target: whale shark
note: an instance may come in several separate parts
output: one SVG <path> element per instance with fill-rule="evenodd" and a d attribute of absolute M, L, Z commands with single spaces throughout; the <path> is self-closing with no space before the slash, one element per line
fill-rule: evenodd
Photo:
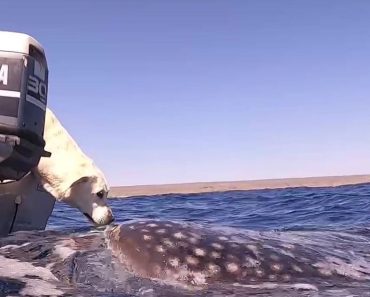
<path fill-rule="evenodd" d="M 370 296 L 370 233 L 362 228 L 360 232 L 326 231 L 257 231 L 186 222 L 151 220 L 132 220 L 110 227 L 88 228 L 68 230 L 51 230 L 36 232 L 17 232 L 0 240 L 0 293 L 16 296 L 95 296 L 99 297 L 138 296 L 152 297 L 229 296 L 293 297 L 342 296 Z"/>
<path fill-rule="evenodd" d="M 277 239 L 254 236 L 246 236 L 238 238 L 210 229 L 196 227 L 179 222 L 167 221 L 148 220 L 118 225 L 107 228 L 105 234 L 107 245 L 113 254 L 126 269 L 141 277 L 175 282 L 188 285 L 199 286 L 216 283 L 235 283 L 249 285 L 264 283 L 297 283 L 307 281 L 307 279 L 330 280 L 338 282 L 359 281 L 370 281 L 370 266 L 368 262 L 357 264 L 350 261 L 348 257 L 331 256 L 330 251 L 325 255 L 316 251 L 315 246 L 307 246 L 303 243 L 291 242 Z"/>

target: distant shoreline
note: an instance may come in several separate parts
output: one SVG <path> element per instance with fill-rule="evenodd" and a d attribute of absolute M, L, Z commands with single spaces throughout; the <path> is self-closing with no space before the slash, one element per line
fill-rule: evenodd
<path fill-rule="evenodd" d="M 240 181 L 218 182 L 205 182 L 189 183 L 175 184 L 153 185 L 124 186 L 112 187 L 109 194 L 110 198 L 116 197 L 125 198 L 137 196 L 150 196 L 168 194 L 185 194 L 232 191 L 243 190 L 275 189 L 284 188 L 307 187 L 333 187 L 346 185 L 350 185 L 370 183 L 370 175 L 352 175 L 348 176 L 335 176 L 317 177 L 295 178 L 270 179 L 260 180 Z"/>

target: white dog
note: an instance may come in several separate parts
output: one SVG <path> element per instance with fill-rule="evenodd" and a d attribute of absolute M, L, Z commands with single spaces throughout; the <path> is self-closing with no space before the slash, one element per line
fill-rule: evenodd
<path fill-rule="evenodd" d="M 105 225 L 111 223 L 114 219 L 111 209 L 107 206 L 107 196 L 109 189 L 106 179 L 101 171 L 88 156 L 87 157 L 59 121 L 51 110 L 47 108 L 45 122 L 44 138 L 46 143 L 45 150 L 51 152 L 51 157 L 42 157 L 37 167 L 32 171 L 39 179 L 44 188 L 59 201 L 64 202 L 78 209 L 94 223 L 98 225 Z"/>

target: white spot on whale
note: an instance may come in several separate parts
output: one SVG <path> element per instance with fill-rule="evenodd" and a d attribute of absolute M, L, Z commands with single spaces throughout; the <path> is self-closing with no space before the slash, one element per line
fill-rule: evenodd
<path fill-rule="evenodd" d="M 272 274 L 273 275 L 270 275 L 268 276 L 269 280 L 274 281 L 277 279 L 277 276 Z"/>
<path fill-rule="evenodd" d="M 332 274 L 333 273 L 329 270 L 327 269 L 321 269 L 317 270 L 320 271 L 318 272 L 324 276 L 331 276 Z"/>
<path fill-rule="evenodd" d="M 248 244 L 247 243 L 246 248 L 249 249 L 254 255 L 258 256 L 258 247 L 256 245 Z"/>
<path fill-rule="evenodd" d="M 191 272 L 188 276 L 188 278 L 193 285 L 202 285 L 206 283 L 206 277 L 203 273 L 199 272 Z"/>
<path fill-rule="evenodd" d="M 224 236 L 219 236 L 218 239 L 224 241 L 230 240 L 227 238 L 229 237 Z"/>
<path fill-rule="evenodd" d="M 221 250 L 225 248 L 219 243 L 212 243 L 211 246 L 216 249 L 219 250 Z"/>
<path fill-rule="evenodd" d="M 291 276 L 287 274 L 284 274 L 282 277 L 284 281 L 289 281 L 291 278 Z"/>
<path fill-rule="evenodd" d="M 162 234 L 166 233 L 166 229 L 159 229 L 155 231 L 157 234 Z"/>
<path fill-rule="evenodd" d="M 213 251 L 211 253 L 211 257 L 217 259 L 217 258 L 221 258 L 221 254 L 219 252 Z"/>
<path fill-rule="evenodd" d="M 195 255 L 200 256 L 205 256 L 205 254 L 206 254 L 204 249 L 199 248 L 195 248 L 194 251 Z"/>
<path fill-rule="evenodd" d="M 180 261 L 178 258 L 170 258 L 169 260 L 169 264 L 173 267 L 177 267 L 175 268 L 179 267 Z"/>
<path fill-rule="evenodd" d="M 231 273 L 234 273 L 238 271 L 239 270 L 239 266 L 235 263 L 227 263 L 226 266 L 226 270 Z"/>
<path fill-rule="evenodd" d="M 264 271 L 261 269 L 256 269 L 255 272 L 258 277 L 261 277 L 265 275 Z"/>
<path fill-rule="evenodd" d="M 166 238 L 163 240 L 163 244 L 169 247 L 174 247 L 174 244 L 170 239 Z"/>
<path fill-rule="evenodd" d="M 189 238 L 189 242 L 193 244 L 197 244 L 198 243 L 198 239 L 194 237 L 190 237 L 192 238 Z"/>
<path fill-rule="evenodd" d="M 144 234 L 143 237 L 144 240 L 147 241 L 152 239 L 152 236 Z"/>
<path fill-rule="evenodd" d="M 159 252 L 165 252 L 165 250 L 162 245 L 157 245 L 156 247 L 156 251 Z"/>
<path fill-rule="evenodd" d="M 185 236 L 182 232 L 177 232 L 173 234 L 174 237 L 178 239 L 182 239 L 186 238 L 186 234 Z"/>
<path fill-rule="evenodd" d="M 187 256 L 186 258 L 186 262 L 191 265 L 197 265 L 199 264 L 199 260 L 196 258 L 192 256 Z"/>
<path fill-rule="evenodd" d="M 280 264 L 276 263 L 275 263 L 271 265 L 271 269 L 274 271 L 278 271 L 277 272 L 282 270 L 282 266 Z"/>
<path fill-rule="evenodd" d="M 147 227 L 151 227 L 151 228 L 155 227 L 159 226 L 158 225 L 154 223 L 149 223 L 151 224 L 147 224 Z"/>
<path fill-rule="evenodd" d="M 208 271 L 211 275 L 213 275 L 218 273 L 222 270 L 221 269 L 218 265 L 211 263 L 207 265 Z"/>
<path fill-rule="evenodd" d="M 243 266 L 248 267 L 248 268 L 260 266 L 260 261 L 257 260 L 248 256 L 245 257 L 245 263 L 244 261 Z"/>

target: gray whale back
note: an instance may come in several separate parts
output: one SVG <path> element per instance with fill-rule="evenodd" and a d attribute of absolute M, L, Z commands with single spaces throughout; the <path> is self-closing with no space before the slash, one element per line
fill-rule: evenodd
<path fill-rule="evenodd" d="M 347 279 L 352 277 L 370 279 L 368 274 L 355 273 L 351 276 L 347 273 L 340 274 L 334 269 L 330 268 L 330 264 L 312 250 L 305 250 L 303 245 L 288 244 L 274 240 L 266 241 L 253 238 L 246 238 L 242 241 L 234 241 L 228 236 L 210 230 L 194 228 L 183 224 L 167 221 L 147 221 L 121 225 L 106 230 L 106 235 L 108 246 L 112 252 L 126 268 L 138 276 L 173 281 L 195 285 L 207 284 L 217 282 L 235 282 L 243 284 L 253 284 L 265 282 L 283 283 L 292 282 L 298 282 L 312 277 L 325 278 Z"/>

